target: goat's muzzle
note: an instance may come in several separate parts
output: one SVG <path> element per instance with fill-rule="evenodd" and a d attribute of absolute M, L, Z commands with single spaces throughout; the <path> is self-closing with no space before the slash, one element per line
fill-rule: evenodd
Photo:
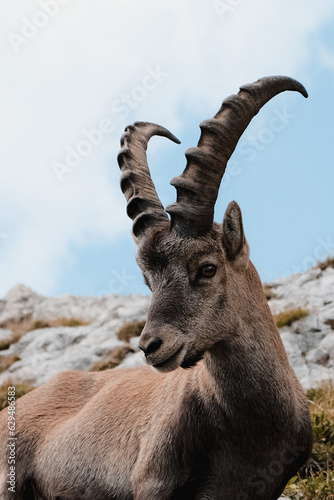
<path fill-rule="evenodd" d="M 183 360 L 186 349 L 184 344 L 180 339 L 176 332 L 172 331 L 168 328 L 165 332 L 163 328 L 159 337 L 150 333 L 148 330 L 144 329 L 140 338 L 139 347 L 145 355 L 146 362 L 156 370 L 164 372 L 171 371 L 179 367 Z"/>

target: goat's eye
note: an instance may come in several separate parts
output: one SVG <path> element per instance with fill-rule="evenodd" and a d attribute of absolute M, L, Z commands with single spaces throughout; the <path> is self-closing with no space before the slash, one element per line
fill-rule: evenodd
<path fill-rule="evenodd" d="M 212 264 L 206 264 L 205 266 L 204 264 L 200 270 L 200 276 L 206 278 L 211 278 L 216 274 L 216 270 L 217 270 L 216 266 Z"/>

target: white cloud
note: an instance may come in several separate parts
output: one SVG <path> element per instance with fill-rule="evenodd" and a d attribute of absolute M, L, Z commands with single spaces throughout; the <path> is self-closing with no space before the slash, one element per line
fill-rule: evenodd
<path fill-rule="evenodd" d="M 52 293 L 61 274 L 62 263 L 71 257 L 71 247 L 75 244 L 85 245 L 90 239 L 111 240 L 121 231 L 125 221 L 124 202 L 119 191 L 115 155 L 118 148 L 119 132 L 131 118 L 154 121 L 169 126 L 177 135 L 181 128 L 181 115 L 185 112 L 215 111 L 222 98 L 237 89 L 239 85 L 267 74 L 304 75 L 306 82 L 313 77 L 307 70 L 311 55 L 309 39 L 334 12 L 332 0 L 306 1 L 271 0 L 204 2 L 197 0 L 159 2 L 127 0 L 113 2 L 78 0 L 63 1 L 58 12 L 14 51 L 12 35 L 2 38 L 0 50 L 2 62 L 0 87 L 2 148 L 0 194 L 4 208 L 0 216 L 0 233 L 9 234 L 0 247 L 0 295 L 17 281 L 22 281 L 45 293 Z M 75 148 L 85 137 L 82 131 L 96 128 L 106 117 L 114 124 L 116 130 L 103 136 L 103 143 L 94 147 L 71 174 L 64 174 L 64 183 L 59 183 L 51 167 L 55 161 L 64 163 L 68 148 Z M 36 13 L 43 11 L 41 4 L 55 5 L 56 0 L 20 1 L 2 6 L 1 27 L 3 33 L 21 35 L 27 32 L 27 23 L 37 21 Z M 133 90 L 142 85 L 149 68 L 169 74 L 143 95 Z M 131 94 L 127 117 L 115 111 L 115 103 L 125 99 L 124 94 Z M 226 14 L 222 17 L 216 10 L 225 5 Z"/>

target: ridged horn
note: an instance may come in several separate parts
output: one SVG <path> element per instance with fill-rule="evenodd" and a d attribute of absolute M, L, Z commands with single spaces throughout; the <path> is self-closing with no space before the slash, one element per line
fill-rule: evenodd
<path fill-rule="evenodd" d="M 173 204 L 168 206 L 166 210 L 171 216 L 171 227 L 184 236 L 198 237 L 209 231 L 213 225 L 214 209 L 221 180 L 226 168 L 227 163 L 233 152 L 241 136 L 252 119 L 269 100 L 281 92 L 288 90 L 300 92 L 305 98 L 309 95 L 301 83 L 291 78 L 284 76 L 272 76 L 259 79 L 255 83 L 243 85 L 237 95 L 232 95 L 224 100 L 220 109 L 214 118 L 204 121 L 200 124 L 201 134 L 197 147 L 190 148 L 186 152 L 187 163 L 184 172 L 179 176 L 171 180 L 171 184 L 177 189 L 177 201 Z"/>
<path fill-rule="evenodd" d="M 121 149 L 118 155 L 118 163 L 122 172 L 121 179 L 121 188 L 127 201 L 127 214 L 133 221 L 133 233 L 139 240 L 145 232 L 146 228 L 164 222 L 169 222 L 169 219 L 159 198 L 152 180 L 148 166 L 146 152 L 149 139 L 155 135 L 164 136 L 177 143 L 181 143 L 173 134 L 163 127 L 156 124 L 143 122 L 137 122 L 127 127 L 121 138 Z"/>

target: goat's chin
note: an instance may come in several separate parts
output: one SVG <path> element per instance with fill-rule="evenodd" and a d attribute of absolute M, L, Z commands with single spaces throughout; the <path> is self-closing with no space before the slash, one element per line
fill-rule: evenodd
<path fill-rule="evenodd" d="M 160 373 L 163 373 L 170 372 L 178 368 L 181 364 L 183 360 L 185 352 L 185 347 L 181 346 L 176 352 L 162 362 L 155 364 L 151 365 L 154 370 Z"/>

